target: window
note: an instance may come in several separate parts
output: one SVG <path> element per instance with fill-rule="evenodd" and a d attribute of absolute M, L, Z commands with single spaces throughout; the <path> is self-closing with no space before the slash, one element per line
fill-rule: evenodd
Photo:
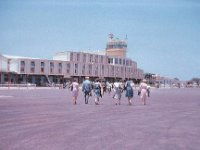
<path fill-rule="evenodd" d="M 121 66 L 122 63 L 122 59 L 119 59 L 119 63 Z"/>
<path fill-rule="evenodd" d="M 95 74 L 97 77 L 98 73 L 98 65 L 96 65 L 95 68 Z"/>
<path fill-rule="evenodd" d="M 114 66 L 112 66 L 111 71 L 111 75 L 114 76 Z"/>
<path fill-rule="evenodd" d="M 95 63 L 98 63 L 98 55 L 96 55 L 95 58 Z"/>
<path fill-rule="evenodd" d="M 101 56 L 101 63 L 103 63 L 103 56 Z"/>
<path fill-rule="evenodd" d="M 86 54 L 83 54 L 83 62 L 86 62 Z"/>
<path fill-rule="evenodd" d="M 92 65 L 90 63 L 89 67 L 88 71 L 90 72 L 88 72 L 90 76 L 92 73 Z"/>
<path fill-rule="evenodd" d="M 54 63 L 52 62 L 50 62 L 50 73 L 53 73 L 54 71 Z"/>
<path fill-rule="evenodd" d="M 70 73 L 70 63 L 67 63 L 67 73 Z"/>
<path fill-rule="evenodd" d="M 70 53 L 70 61 L 73 61 L 73 53 Z"/>
<path fill-rule="evenodd" d="M 54 68 L 52 67 L 54 67 L 54 63 L 52 62 L 50 62 L 50 67 Z"/>
<path fill-rule="evenodd" d="M 82 67 L 82 74 L 85 75 L 85 63 Z"/>
<path fill-rule="evenodd" d="M 25 68 L 23 67 L 20 68 L 21 73 L 24 73 L 25 72 Z"/>
<path fill-rule="evenodd" d="M 45 66 L 44 62 L 41 62 L 41 67 L 44 67 Z"/>
<path fill-rule="evenodd" d="M 62 68 L 62 63 L 57 64 L 59 65 L 59 68 Z"/>
<path fill-rule="evenodd" d="M 44 62 L 41 62 L 41 73 L 44 73 L 44 69 L 45 65 Z"/>
<path fill-rule="evenodd" d="M 21 61 L 21 66 L 25 66 L 25 61 Z"/>
<path fill-rule="evenodd" d="M 113 64 L 113 58 L 108 58 L 108 62 L 109 64 Z"/>
<path fill-rule="evenodd" d="M 104 76 L 104 65 L 102 65 L 102 73 Z"/>
<path fill-rule="evenodd" d="M 126 65 L 129 66 L 129 62 L 130 61 L 126 60 Z"/>
<path fill-rule="evenodd" d="M 31 68 L 30 72 L 31 70 L 31 73 L 34 73 L 35 72 L 35 68 Z"/>
<path fill-rule="evenodd" d="M 74 73 L 77 74 L 78 72 L 78 64 L 75 64 L 75 68 Z"/>
<path fill-rule="evenodd" d="M 123 65 L 125 65 L 125 59 L 123 59 Z"/>
<path fill-rule="evenodd" d="M 89 61 L 92 62 L 93 62 L 93 55 L 90 55 L 90 57 Z"/>
<path fill-rule="evenodd" d="M 44 68 L 41 68 L 41 73 L 44 73 Z"/>
<path fill-rule="evenodd" d="M 35 72 L 35 62 L 33 61 L 31 61 L 31 65 L 30 72 L 33 73 Z"/>
<path fill-rule="evenodd" d="M 118 64 L 118 58 L 115 58 L 115 64 Z"/>
<path fill-rule="evenodd" d="M 31 67 L 35 67 L 35 62 L 33 60 L 31 63 Z"/>
<path fill-rule="evenodd" d="M 78 64 L 75 64 L 75 68 L 78 69 Z"/>
<path fill-rule="evenodd" d="M 21 63 L 20 70 L 23 74 L 25 71 L 25 61 L 21 61 L 20 65 Z"/>
<path fill-rule="evenodd" d="M 80 61 L 80 55 L 81 54 L 77 53 L 77 61 Z"/>
<path fill-rule="evenodd" d="M 62 63 L 59 63 L 58 66 L 58 73 L 62 73 Z"/>

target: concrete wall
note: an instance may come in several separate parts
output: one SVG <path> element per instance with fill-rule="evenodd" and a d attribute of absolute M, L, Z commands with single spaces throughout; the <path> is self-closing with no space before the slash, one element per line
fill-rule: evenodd
<path fill-rule="evenodd" d="M 0 54 L 0 72 L 8 72 L 8 59 Z"/>

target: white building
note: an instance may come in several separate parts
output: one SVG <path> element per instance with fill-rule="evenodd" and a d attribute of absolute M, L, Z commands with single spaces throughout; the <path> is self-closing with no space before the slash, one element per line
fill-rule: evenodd
<path fill-rule="evenodd" d="M 1 77 L 0 84 L 9 83 L 34 83 L 38 85 L 45 85 L 48 83 L 62 83 L 73 78 L 77 78 L 81 82 L 86 78 L 84 77 L 89 76 L 92 81 L 97 78 L 101 78 L 109 81 L 113 81 L 117 79 L 123 79 L 121 80 L 131 79 L 140 80 L 144 78 L 144 73 L 142 69 L 137 68 L 137 63 L 134 61 L 121 55 L 123 50 L 127 50 L 123 46 L 121 50 L 121 44 L 118 48 L 115 42 L 115 46 L 109 45 L 112 49 L 111 55 L 105 53 L 93 52 L 79 52 L 69 51 L 59 52 L 54 55 L 52 60 L 42 59 L 36 58 L 20 57 L 4 55 L 0 55 L 0 64 L 1 66 L 0 71 Z M 106 51 L 111 51 L 107 46 Z M 120 51 L 119 56 L 117 53 L 118 49 Z M 118 39 L 117 42 L 121 42 Z M 115 53 L 112 52 L 115 51 Z"/>

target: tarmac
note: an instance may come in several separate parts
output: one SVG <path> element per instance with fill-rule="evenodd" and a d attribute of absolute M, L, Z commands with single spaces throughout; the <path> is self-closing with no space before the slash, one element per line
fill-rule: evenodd
<path fill-rule="evenodd" d="M 147 100 L 147 105 L 142 105 L 136 90 L 134 91 L 133 105 L 129 107 L 127 99 L 123 96 L 121 101 L 121 105 L 115 105 L 114 101 L 112 98 L 112 92 L 109 96 L 107 92 L 100 101 L 100 105 L 94 105 L 94 96 L 90 97 L 89 104 L 84 104 L 84 97 L 80 90 L 77 105 L 72 105 L 71 92 L 65 89 L 6 89 L 0 90 L 0 150 L 200 150 L 200 88 L 174 88 L 172 89 L 152 89 L 150 97 Z"/>

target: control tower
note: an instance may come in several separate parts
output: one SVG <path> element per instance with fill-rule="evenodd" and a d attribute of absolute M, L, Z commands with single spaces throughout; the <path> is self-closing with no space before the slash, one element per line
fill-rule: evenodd
<path fill-rule="evenodd" d="M 126 57 L 127 43 L 127 37 L 125 40 L 115 39 L 114 40 L 114 36 L 111 32 L 111 34 L 109 34 L 109 39 L 106 46 L 106 55 L 109 56 L 123 57 L 124 58 Z"/>

